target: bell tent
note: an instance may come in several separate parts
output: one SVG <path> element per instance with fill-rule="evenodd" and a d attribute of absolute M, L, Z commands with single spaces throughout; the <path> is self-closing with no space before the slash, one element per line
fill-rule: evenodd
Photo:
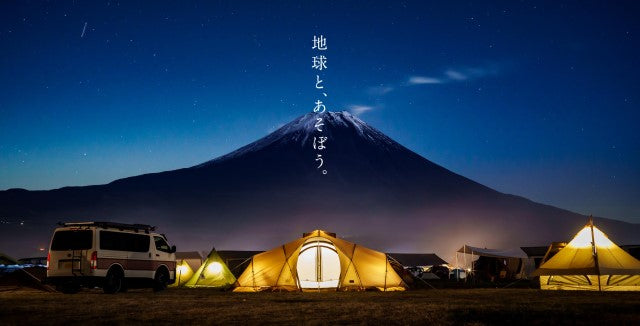
<path fill-rule="evenodd" d="M 234 276 L 220 257 L 214 247 L 207 258 L 189 280 L 186 282 L 185 287 L 193 287 L 191 288 L 202 287 L 227 289 L 233 286 L 236 280 Z"/>
<path fill-rule="evenodd" d="M 234 291 L 243 292 L 254 292 L 266 290 L 286 291 L 341 290 L 359 290 L 376 289 L 382 291 L 396 291 L 405 289 L 406 285 L 390 264 L 386 254 L 337 238 L 334 234 L 319 230 L 315 230 L 293 241 L 268 251 L 253 256 L 247 267 L 238 279 Z"/>
<path fill-rule="evenodd" d="M 612 291 L 640 291 L 640 262 L 615 244 L 590 221 L 566 246 L 545 262 L 531 275 L 540 277 L 541 290 L 589 290 Z"/>

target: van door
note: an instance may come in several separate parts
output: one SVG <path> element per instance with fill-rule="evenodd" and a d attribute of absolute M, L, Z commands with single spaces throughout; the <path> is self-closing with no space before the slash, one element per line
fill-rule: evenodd
<path fill-rule="evenodd" d="M 144 278 L 152 278 L 154 273 L 153 266 L 153 251 L 151 247 L 151 236 L 144 234 L 126 233 L 127 238 L 128 264 L 128 270 L 124 272 L 127 277 Z"/>
<path fill-rule="evenodd" d="M 154 235 L 153 237 L 155 245 L 155 259 L 157 260 L 156 267 L 163 264 L 167 266 L 169 270 L 170 274 L 170 278 L 173 279 L 175 275 L 174 276 L 175 270 L 175 256 L 172 254 L 170 246 L 164 238 L 160 236 Z"/>
<path fill-rule="evenodd" d="M 55 232 L 51 243 L 49 254 L 50 256 L 48 276 L 78 276 L 88 274 L 90 269 L 90 250 L 94 247 L 93 230 L 87 229 L 63 229 Z"/>

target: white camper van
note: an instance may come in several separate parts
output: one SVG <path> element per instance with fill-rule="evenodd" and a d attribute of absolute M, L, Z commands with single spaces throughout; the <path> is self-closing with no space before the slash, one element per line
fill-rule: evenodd
<path fill-rule="evenodd" d="M 114 293 L 135 287 L 153 287 L 155 291 L 162 290 L 175 281 L 176 262 L 175 257 L 175 246 L 169 246 L 166 235 L 155 233 L 155 227 L 139 224 L 124 224 L 108 222 L 82 222 L 78 223 L 62 223 L 55 230 L 51 241 L 47 258 L 47 283 L 55 285 L 59 290 L 68 293 L 77 292 L 81 286 L 90 287 L 102 287 L 105 293 Z"/>

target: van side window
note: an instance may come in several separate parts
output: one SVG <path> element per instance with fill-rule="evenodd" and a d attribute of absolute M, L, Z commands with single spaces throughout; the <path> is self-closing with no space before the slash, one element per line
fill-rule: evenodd
<path fill-rule="evenodd" d="M 148 235 L 136 234 L 120 232 L 104 231 L 100 231 L 100 248 L 104 250 L 130 251 L 133 252 L 149 252 L 150 240 Z"/>
<path fill-rule="evenodd" d="M 155 245 L 157 250 L 165 252 L 170 253 L 170 248 L 168 244 L 163 238 L 158 236 L 154 236 Z"/>

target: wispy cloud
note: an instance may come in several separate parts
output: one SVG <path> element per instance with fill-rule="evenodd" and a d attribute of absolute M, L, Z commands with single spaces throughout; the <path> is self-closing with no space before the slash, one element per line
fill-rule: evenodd
<path fill-rule="evenodd" d="M 468 79 L 468 76 L 459 71 L 450 69 L 445 72 L 445 74 L 448 78 L 450 80 L 454 80 L 459 81 Z"/>
<path fill-rule="evenodd" d="M 450 80 L 457 81 L 481 78 L 489 76 L 498 74 L 498 69 L 494 66 L 490 67 L 478 67 L 459 69 L 450 69 L 445 72 L 445 74 Z"/>
<path fill-rule="evenodd" d="M 417 85 L 427 85 L 453 83 L 468 81 L 498 74 L 497 66 L 476 67 L 465 67 L 451 68 L 444 70 L 439 74 L 433 75 L 414 75 L 409 77 L 405 82 L 392 84 L 381 84 L 367 88 L 367 94 L 374 96 L 381 96 L 389 93 L 401 88 Z M 382 107 L 384 105 L 378 100 L 376 106 L 358 104 L 348 105 L 347 108 L 354 116 L 359 116 L 365 113 Z"/>
<path fill-rule="evenodd" d="M 371 87 L 366 91 L 371 95 L 384 95 L 388 93 L 393 91 L 395 88 L 396 87 L 385 85 L 382 85 L 378 86 Z"/>
<path fill-rule="evenodd" d="M 455 83 L 479 79 L 499 74 L 502 67 L 504 66 L 495 64 L 484 65 L 486 66 L 474 67 L 457 67 L 445 69 L 440 74 L 418 75 L 410 76 L 406 81 L 399 83 L 385 84 L 381 84 L 367 88 L 366 92 L 370 95 L 379 97 L 400 89 L 406 87 L 417 85 L 430 85 Z M 377 106 L 353 105 L 348 108 L 355 116 L 372 110 L 377 108 Z"/>
<path fill-rule="evenodd" d="M 424 76 L 413 76 L 409 78 L 408 83 L 410 85 L 431 84 L 439 84 L 443 82 L 443 80 L 439 78 L 428 77 Z"/>
<path fill-rule="evenodd" d="M 364 113 L 375 109 L 375 107 L 374 106 L 360 105 L 349 105 L 348 108 L 352 115 L 358 116 Z"/>
<path fill-rule="evenodd" d="M 434 84 L 438 84 L 459 82 L 476 79 L 498 74 L 498 69 L 494 66 L 489 67 L 454 68 L 446 69 L 442 75 L 442 76 L 433 77 L 421 76 L 411 76 L 406 83 L 406 85 Z"/>

